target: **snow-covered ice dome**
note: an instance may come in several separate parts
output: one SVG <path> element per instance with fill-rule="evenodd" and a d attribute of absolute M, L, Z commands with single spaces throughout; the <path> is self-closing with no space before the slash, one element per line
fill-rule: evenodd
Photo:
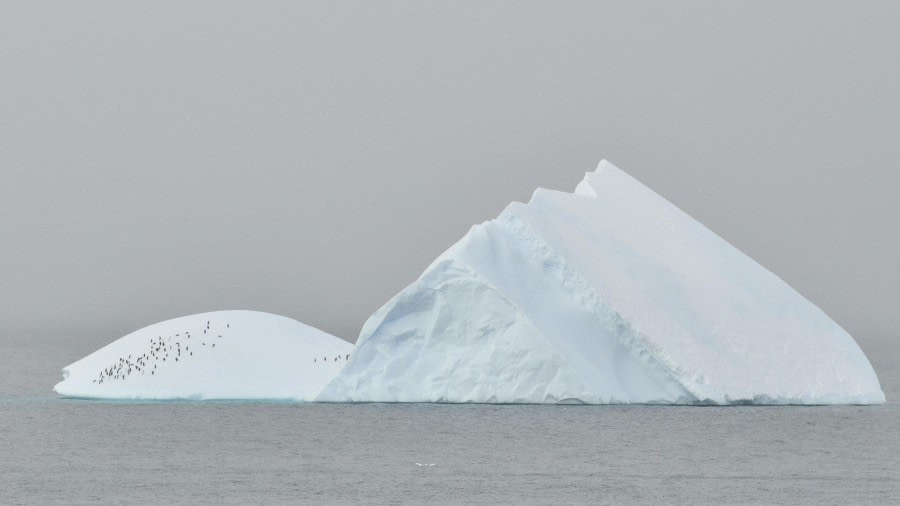
<path fill-rule="evenodd" d="M 255 311 L 231 310 L 190 315 L 154 324 L 127 335 L 63 369 L 64 380 L 53 387 L 57 393 L 71 397 L 105 399 L 148 399 L 162 400 L 185 399 L 251 399 L 309 401 L 334 377 L 347 362 L 353 345 L 341 339 L 286 317 Z"/>
<path fill-rule="evenodd" d="M 365 324 L 349 361 L 317 398 L 322 401 L 557 403 L 657 403 L 860 404 L 883 403 L 885 399 L 871 365 L 851 336 L 790 286 L 656 193 L 604 160 L 570 193 L 538 189 L 528 204 L 512 203 L 495 219 L 473 227 L 462 239 L 432 263 L 421 277 L 385 304 Z"/>

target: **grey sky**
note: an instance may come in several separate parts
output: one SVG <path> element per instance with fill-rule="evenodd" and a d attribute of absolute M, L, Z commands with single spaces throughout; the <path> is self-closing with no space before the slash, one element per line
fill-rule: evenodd
<path fill-rule="evenodd" d="M 301 4 L 290 2 L 5 2 L 0 10 L 0 327 L 132 328 L 205 310 L 243 308 L 283 314 L 352 340 L 367 316 L 408 283 L 473 224 L 492 218 L 511 200 L 527 200 L 536 186 L 569 190 L 604 157 L 660 193 L 793 285 L 853 334 L 890 333 L 897 327 L 900 161 L 900 4 L 887 2 L 697 2 L 693 3 L 357 2 Z"/>

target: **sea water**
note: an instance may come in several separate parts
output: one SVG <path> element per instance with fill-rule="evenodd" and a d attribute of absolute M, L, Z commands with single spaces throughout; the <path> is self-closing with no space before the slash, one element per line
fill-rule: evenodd
<path fill-rule="evenodd" d="M 341 405 L 243 402 L 101 402 L 59 398 L 50 388 L 61 379 L 61 368 L 128 332 L 118 329 L 96 332 L 46 331 L 1 331 L 0 340 L 0 504 L 99 503 L 470 503 L 821 504 L 900 503 L 900 336 L 869 336 L 858 339 L 878 374 L 889 403 L 879 406 L 755 407 L 571 406 L 386 404 Z"/>

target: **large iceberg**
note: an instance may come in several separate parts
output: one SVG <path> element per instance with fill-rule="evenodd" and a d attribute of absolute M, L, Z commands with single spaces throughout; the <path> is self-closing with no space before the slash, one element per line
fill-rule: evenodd
<path fill-rule="evenodd" d="M 570 193 L 538 189 L 528 204 L 512 203 L 497 218 L 473 227 L 463 238 L 434 261 L 418 279 L 385 304 L 365 323 L 355 348 L 343 340 L 285 317 L 250 311 L 224 311 L 176 318 L 131 333 L 64 369 L 64 379 L 54 390 L 73 397 L 121 399 L 275 399 L 336 402 L 626 403 L 703 404 L 882 404 L 885 398 L 872 367 L 851 336 L 787 284 L 657 194 L 604 160 Z"/>
<path fill-rule="evenodd" d="M 570 193 L 538 189 L 528 204 L 512 203 L 495 219 L 473 227 L 462 239 L 434 261 L 417 280 L 385 304 L 364 325 L 350 360 L 316 399 L 321 401 L 542 403 L 829 404 L 871 404 L 885 401 L 873 368 L 851 336 L 790 286 L 657 194 L 605 160 Z"/>
<path fill-rule="evenodd" d="M 64 380 L 53 388 L 63 396 L 102 399 L 192 399 L 199 400 L 218 399 L 312 400 L 346 363 L 350 356 L 352 344 L 289 318 L 261 312 L 232 310 L 198 314 L 169 320 L 132 332 L 63 369 Z"/>

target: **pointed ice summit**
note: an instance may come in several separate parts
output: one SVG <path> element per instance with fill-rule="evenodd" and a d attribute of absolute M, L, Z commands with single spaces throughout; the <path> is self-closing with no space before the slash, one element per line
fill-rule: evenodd
<path fill-rule="evenodd" d="M 421 277 L 385 304 L 366 322 L 349 362 L 317 397 L 321 401 L 558 403 L 660 403 L 859 404 L 882 403 L 885 399 L 872 367 L 851 336 L 790 286 L 657 194 L 605 160 L 570 193 L 538 189 L 528 204 L 512 203 L 496 219 L 480 224 L 432 263 Z"/>

